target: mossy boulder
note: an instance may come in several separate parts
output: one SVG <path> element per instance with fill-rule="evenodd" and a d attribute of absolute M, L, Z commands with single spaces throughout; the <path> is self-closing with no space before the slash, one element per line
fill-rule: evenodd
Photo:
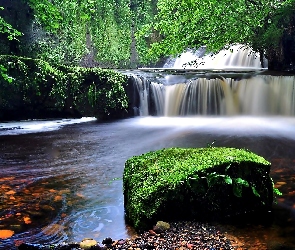
<path fill-rule="evenodd" d="M 127 116 L 128 102 L 128 98 L 124 88 L 127 84 L 128 77 L 127 76 L 113 70 L 97 68 L 70 67 L 62 65 L 51 65 L 43 60 L 7 55 L 0 55 L 0 84 L 1 88 L 0 95 L 0 121 L 28 119 L 40 119 L 66 117 L 71 117 L 94 116 L 101 120 L 117 119 Z"/>
<path fill-rule="evenodd" d="M 129 223 L 133 224 L 136 229 L 146 229 L 158 220 L 164 220 L 169 221 L 178 219 L 217 218 L 224 218 L 228 216 L 235 216 L 247 213 L 267 211 L 271 208 L 273 200 L 273 184 L 269 174 L 271 164 L 263 158 L 247 150 L 221 147 L 209 147 L 207 148 L 169 148 L 151 152 L 138 156 L 134 156 L 126 161 L 123 177 L 124 203 L 126 216 Z"/>

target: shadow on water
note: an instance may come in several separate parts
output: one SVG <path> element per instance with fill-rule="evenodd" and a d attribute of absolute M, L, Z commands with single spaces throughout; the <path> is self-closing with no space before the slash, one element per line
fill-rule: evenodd
<path fill-rule="evenodd" d="M 246 148 L 264 157 L 272 163 L 271 175 L 277 187 L 282 191 L 283 195 L 277 198 L 278 203 L 275 207 L 267 226 L 257 223 L 246 223 L 231 225 L 218 225 L 228 232 L 228 237 L 239 240 L 237 244 L 248 249 L 284 249 L 279 246 L 289 246 L 295 250 L 294 236 L 295 232 L 295 154 L 295 118 L 271 117 L 208 117 L 200 116 L 183 118 L 167 117 L 141 117 L 106 123 L 92 122 L 70 125 L 55 131 L 16 135 L 0 135 L 0 190 L 1 194 L 0 205 L 0 233 L 3 237 L 0 241 L 0 249 L 11 249 L 22 242 L 39 243 L 57 243 L 63 241 L 79 241 L 86 237 L 93 238 L 101 242 L 107 236 L 118 239 L 132 236 L 132 228 L 125 224 L 124 217 L 122 181 L 121 179 L 125 162 L 129 157 L 165 147 L 205 147 L 213 142 L 215 146 Z"/>

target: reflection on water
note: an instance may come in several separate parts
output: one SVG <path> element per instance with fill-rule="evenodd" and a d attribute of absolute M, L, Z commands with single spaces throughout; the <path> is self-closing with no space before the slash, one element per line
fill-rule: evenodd
<path fill-rule="evenodd" d="M 243 241 L 244 246 L 256 246 L 256 249 L 264 249 L 272 245 L 288 245 L 295 248 L 294 236 L 295 232 L 295 132 L 295 118 L 271 117 L 201 117 L 182 118 L 168 117 L 151 117 L 135 118 L 106 123 L 90 122 L 65 126 L 59 130 L 37 133 L 10 135 L 0 134 L 0 237 L 0 249 L 11 249 L 22 242 L 41 243 L 68 241 L 79 241 L 86 237 L 90 237 L 100 241 L 109 236 L 115 239 L 130 237 L 132 233 L 124 220 L 122 180 L 112 180 L 122 176 L 125 161 L 131 156 L 166 147 L 205 147 L 215 141 L 215 146 L 246 148 L 264 157 L 272 163 L 271 177 L 284 194 L 278 200 L 271 225 L 267 227 L 259 225 L 225 226 L 228 233 Z"/>

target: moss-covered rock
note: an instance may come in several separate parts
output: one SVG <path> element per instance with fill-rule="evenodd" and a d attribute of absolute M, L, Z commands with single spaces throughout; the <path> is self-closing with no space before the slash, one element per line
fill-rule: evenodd
<path fill-rule="evenodd" d="M 0 55 L 0 84 L 1 88 L 0 95 L 0 120 L 10 120 L 48 118 L 67 117 L 95 116 L 101 120 L 121 118 L 125 116 L 128 108 L 128 99 L 124 87 L 127 82 L 127 76 L 112 70 L 97 68 L 69 67 L 60 65 L 53 65 L 38 59 L 27 58 L 8 55 Z"/>
<path fill-rule="evenodd" d="M 249 151 L 241 149 L 218 147 L 209 147 L 207 148 L 170 148 L 147 153 L 140 156 L 134 156 L 126 161 L 123 178 L 124 197 L 126 217 L 130 223 L 134 225 L 136 229 L 144 229 L 150 226 L 158 220 L 188 219 L 197 218 L 218 218 L 239 215 L 246 212 L 266 211 L 270 209 L 273 201 L 273 184 L 269 176 L 270 168 L 270 163 L 263 158 Z"/>

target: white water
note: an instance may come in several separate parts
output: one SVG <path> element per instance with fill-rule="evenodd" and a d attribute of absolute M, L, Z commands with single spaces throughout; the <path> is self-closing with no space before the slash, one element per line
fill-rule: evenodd
<path fill-rule="evenodd" d="M 140 111 L 135 115 L 146 116 L 150 115 L 161 116 L 181 116 L 204 115 L 275 115 L 294 116 L 295 97 L 294 88 L 295 90 L 294 76 L 267 76 L 257 75 L 264 69 L 261 64 L 260 55 L 245 45 L 232 45 L 229 49 L 220 51 L 217 55 L 210 54 L 205 56 L 206 47 L 202 47 L 195 51 L 191 50 L 186 51 L 173 61 L 170 57 L 163 69 L 143 69 L 147 75 L 132 75 L 134 82 L 134 87 L 138 92 L 139 103 L 135 108 Z M 161 76 L 160 73 L 166 71 L 173 71 L 173 73 L 166 73 Z M 194 75 L 188 78 L 189 73 Z M 233 78 L 233 73 L 236 74 Z"/>
<path fill-rule="evenodd" d="M 251 48 L 244 45 L 233 45 L 228 49 L 224 49 L 215 55 L 211 53 L 204 55 L 205 52 L 204 47 L 202 47 L 195 51 L 189 50 L 183 53 L 177 58 L 174 61 L 170 59 L 164 66 L 164 68 L 185 69 L 232 69 L 243 68 L 254 69 L 263 68 L 261 64 L 260 57 L 259 53 L 253 51 Z M 267 64 L 266 60 L 264 59 L 265 63 Z M 263 66 L 266 67 L 266 65 Z"/>
<path fill-rule="evenodd" d="M 76 119 L 69 119 L 47 120 L 30 120 L 1 123 L 0 124 L 0 135 L 15 135 L 19 134 L 32 133 L 56 130 L 66 125 L 81 123 L 85 122 L 94 121 L 97 119 L 93 117 L 82 117 L 84 118 Z"/>
<path fill-rule="evenodd" d="M 263 116 L 270 115 L 295 116 L 295 76 L 281 76 L 259 75 L 246 79 L 236 80 L 232 78 L 224 78 L 222 77 L 209 79 L 203 78 L 197 78 L 179 82 L 178 84 L 168 85 L 165 82 L 153 81 L 153 79 L 147 80 L 142 85 L 142 78 L 133 75 L 134 82 L 139 92 L 140 100 L 140 104 L 138 108 L 141 116 L 155 115 L 158 116 L 181 116 L 204 115 L 246 115 Z M 154 107 L 152 111 L 150 107 Z"/>

